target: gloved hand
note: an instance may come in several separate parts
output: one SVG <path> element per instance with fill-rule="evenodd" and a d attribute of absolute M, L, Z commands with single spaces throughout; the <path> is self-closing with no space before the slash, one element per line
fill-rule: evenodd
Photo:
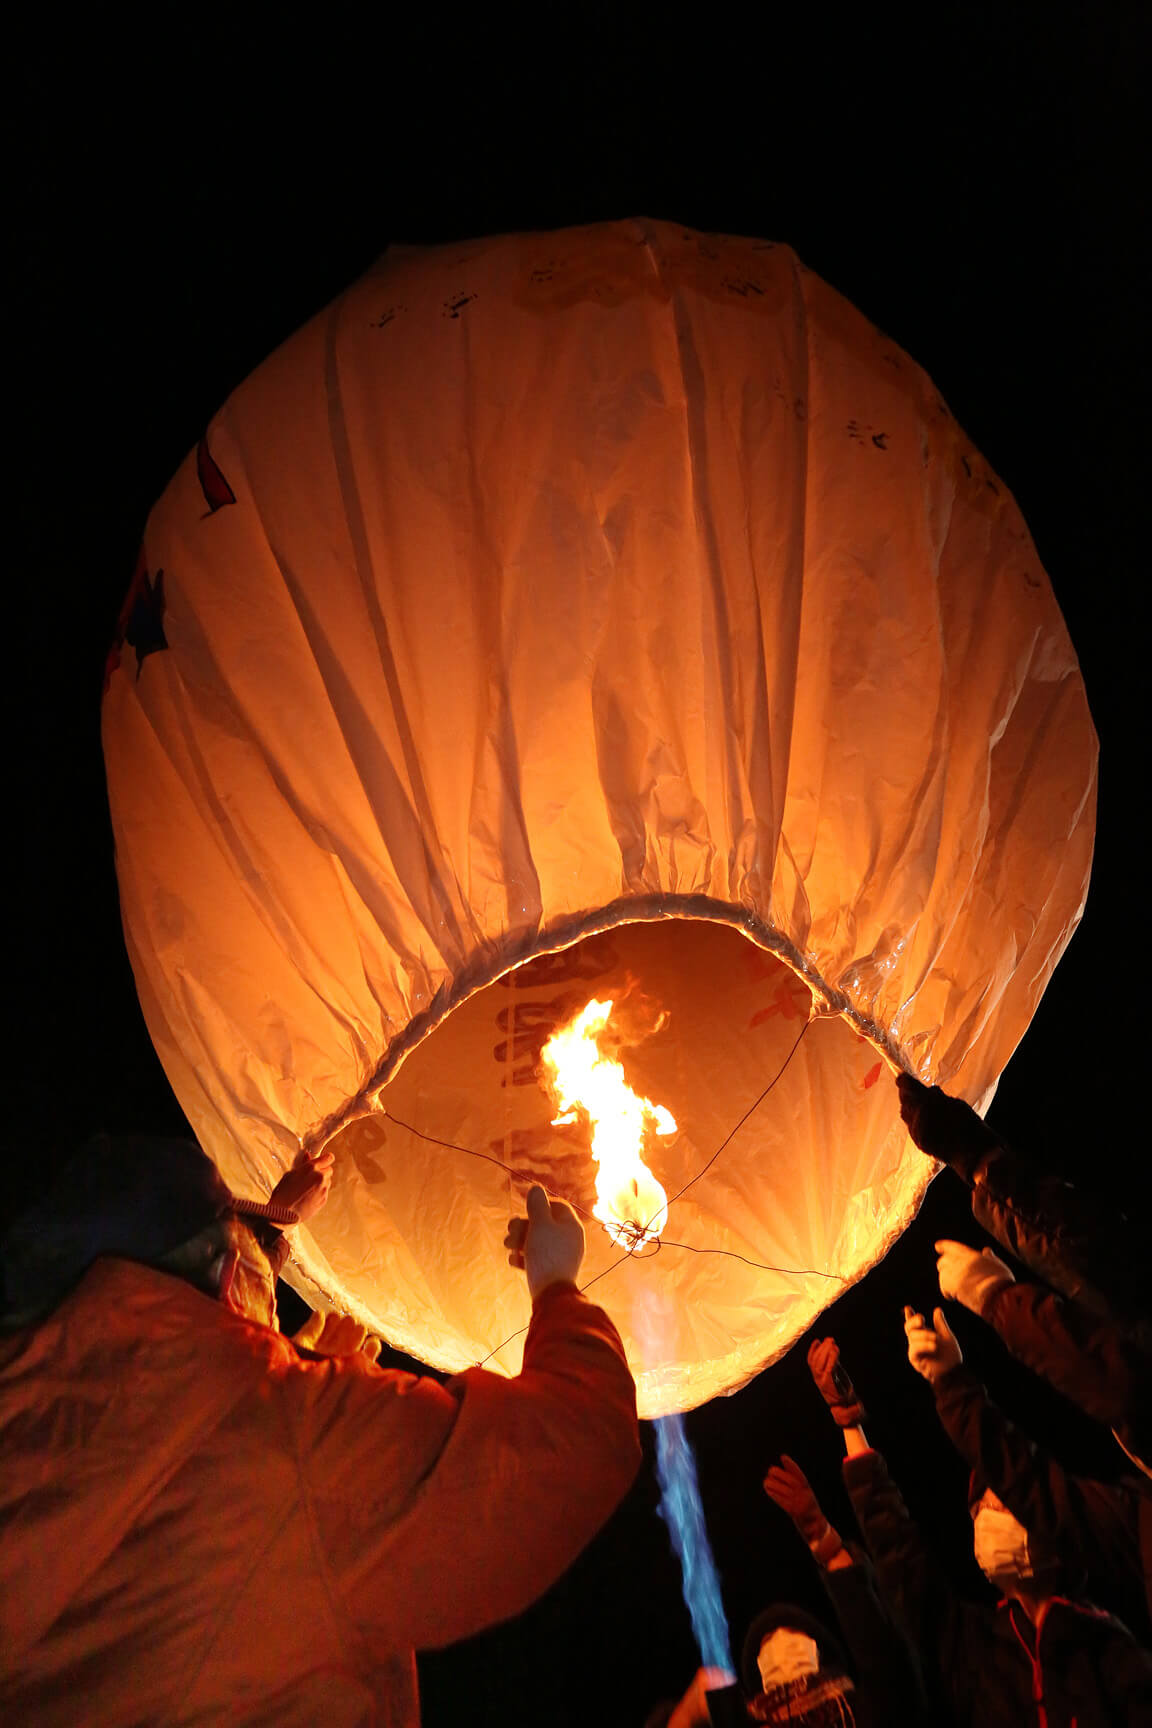
<path fill-rule="evenodd" d="M 292 1169 L 283 1176 L 273 1190 L 270 1199 L 274 1204 L 292 1209 L 301 1222 L 313 1217 L 325 1204 L 329 1195 L 335 1158 L 332 1152 L 325 1150 L 313 1156 L 301 1151 L 297 1156 Z"/>
<path fill-rule="evenodd" d="M 814 1492 L 802 1470 L 789 1455 L 783 1455 L 777 1464 L 772 1465 L 763 1480 L 764 1491 L 789 1517 L 809 1547 L 815 1549 L 825 1541 L 831 1528 Z"/>
<path fill-rule="evenodd" d="M 945 1239 L 935 1243 L 938 1259 L 938 1276 L 942 1295 L 957 1300 L 976 1315 L 983 1315 L 985 1308 L 996 1291 L 1014 1283 L 1014 1275 L 1008 1266 L 990 1249 L 977 1250 L 961 1242 Z"/>
<path fill-rule="evenodd" d="M 667 1728 L 711 1728 L 711 1716 L 706 1700 L 706 1693 L 735 1684 L 736 1676 L 721 1667 L 700 1667 L 685 1693 L 668 1719 Z"/>
<path fill-rule="evenodd" d="M 923 1316 L 909 1306 L 904 1307 L 904 1322 L 910 1364 L 930 1383 L 934 1383 L 945 1374 L 963 1362 L 961 1349 L 940 1308 L 934 1310 L 932 1327 L 926 1323 Z"/>
<path fill-rule="evenodd" d="M 966 1101 L 949 1096 L 937 1086 L 927 1087 L 910 1074 L 902 1073 L 896 1078 L 902 1117 L 912 1140 L 920 1150 L 949 1164 L 968 1182 L 972 1182 L 976 1169 L 985 1155 L 999 1146 L 1000 1142 Z"/>
<path fill-rule="evenodd" d="M 838 1425 L 844 1428 L 860 1426 L 866 1418 L 866 1410 L 840 1360 L 839 1348 L 834 1339 L 814 1340 L 807 1353 L 807 1362 L 813 1379 Z"/>
<path fill-rule="evenodd" d="M 313 1312 L 293 1337 L 293 1343 L 320 1355 L 331 1357 L 351 1356 L 358 1352 L 375 1362 L 381 1351 L 381 1340 L 369 1333 L 368 1328 L 351 1317 L 327 1312 Z"/>
<path fill-rule="evenodd" d="M 582 1225 L 570 1206 L 562 1200 L 550 1200 L 542 1186 L 534 1185 L 527 1194 L 527 1217 L 510 1218 L 504 1245 L 509 1251 L 508 1258 L 510 1265 L 526 1272 L 530 1295 L 534 1303 L 544 1289 L 557 1282 L 575 1282 L 584 1254 L 584 1234 Z"/>

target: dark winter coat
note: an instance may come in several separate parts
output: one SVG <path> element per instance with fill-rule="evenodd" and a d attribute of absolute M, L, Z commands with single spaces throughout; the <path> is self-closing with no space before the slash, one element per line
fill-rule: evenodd
<path fill-rule="evenodd" d="M 871 1451 L 844 1460 L 844 1477 L 860 1525 L 875 1560 L 881 1590 L 919 1648 L 929 1694 L 939 1721 L 952 1721 L 963 1728 L 1125 1728 L 1152 1721 L 1152 1659 L 1119 1621 L 1090 1605 L 1057 1599 L 1049 1606 L 1038 1635 L 1020 1605 L 1005 1601 L 994 1607 L 966 1601 L 957 1594 L 925 1546 L 879 1453 Z"/>
<path fill-rule="evenodd" d="M 1143 1232 L 1121 1208 L 1052 1174 L 1032 1159 L 1002 1142 L 967 1103 L 905 1075 L 899 1078 L 903 1118 L 916 1145 L 929 1155 L 947 1163 L 971 1189 L 975 1220 L 1011 1253 L 1056 1290 L 1120 1329 L 1146 1355 L 1152 1355 L 1152 1316 L 1149 1311 Z"/>
<path fill-rule="evenodd" d="M 913 1728 L 930 1720 L 918 1657 L 902 1626 L 895 1621 L 881 1594 L 873 1564 L 861 1550 L 852 1546 L 854 1565 L 825 1571 L 823 1580 L 833 1602 L 857 1678 L 857 1723 L 900 1724 Z"/>
<path fill-rule="evenodd" d="M 1152 1639 L 1152 1482 L 1136 1475 L 1113 1486 L 1073 1475 L 1030 1439 L 991 1401 L 977 1378 L 962 1366 L 941 1377 L 933 1387 L 939 1419 L 961 1456 L 983 1478 L 1030 1534 L 1034 1550 L 1056 1554 L 1072 1576 L 1083 1576 L 1086 1595 L 1119 1615 L 1145 1642 Z"/>
<path fill-rule="evenodd" d="M 1109 1321 L 1041 1286 L 1021 1283 L 1002 1286 L 993 1292 L 981 1316 L 992 1325 L 1011 1353 L 1094 1419 L 1110 1427 L 1136 1456 L 1152 1465 L 1152 1359 Z"/>

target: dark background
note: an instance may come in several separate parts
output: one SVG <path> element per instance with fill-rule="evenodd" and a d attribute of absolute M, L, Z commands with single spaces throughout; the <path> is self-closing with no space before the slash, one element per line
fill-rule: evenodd
<path fill-rule="evenodd" d="M 1142 1212 L 1148 1127 L 1136 1116 L 1146 1058 L 1141 991 L 1148 895 L 1140 810 L 1146 807 L 1146 514 L 1148 39 L 1143 5 L 936 5 L 916 24 L 901 10 L 817 8 L 805 25 L 779 7 L 430 8 L 414 23 L 380 9 L 327 5 L 294 22 L 287 12 L 158 8 L 144 26 L 33 17 L 9 44 L 8 230 L 14 242 L 14 295 L 7 321 L 7 499 L 16 548 L 5 577 L 6 1005 L 11 1020 L 1 1136 L 4 1217 L 41 1188 L 64 1154 L 92 1130 L 180 1129 L 183 1121 L 148 1041 L 122 944 L 99 742 L 100 677 L 148 509 L 224 397 L 263 357 L 394 241 L 419 243 L 636 215 L 784 241 L 921 363 L 1023 509 L 1077 645 L 1102 747 L 1098 847 L 1086 917 L 1003 1081 L 989 1119 L 1054 1167 Z M 657 1698 L 680 1692 L 697 1662 L 650 1473 L 569 1576 L 522 1620 L 422 1662 L 425 1723 L 639 1724 Z M 837 1442 L 796 1351 L 743 1392 L 689 1418 L 736 1647 L 753 1612 L 780 1594 L 818 1606 L 818 1583 L 798 1539 L 758 1488 L 765 1464 L 786 1448 L 807 1467 L 833 1518 L 851 1528 L 838 1482 Z M 901 1303 L 932 1306 L 935 1236 L 978 1240 L 960 1185 L 945 1175 L 888 1260 L 827 1315 L 874 1413 L 871 1428 L 921 1515 L 974 1588 L 961 1468 L 936 1430 L 929 1394 L 904 1361 Z M 1111 1469 L 1111 1447 L 1013 1368 L 975 1321 L 956 1329 L 996 1392 L 1074 1460 Z"/>

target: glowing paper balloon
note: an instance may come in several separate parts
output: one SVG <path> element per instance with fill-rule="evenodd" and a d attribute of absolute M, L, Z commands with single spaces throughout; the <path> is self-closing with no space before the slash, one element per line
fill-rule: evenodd
<path fill-rule="evenodd" d="M 593 997 L 616 1002 L 627 1082 L 678 1123 L 647 1155 L 671 1208 L 660 1249 L 631 1260 L 591 1221 L 586 1271 L 626 1335 L 646 1415 L 690 1406 L 746 1382 L 883 1253 L 915 1213 L 931 1169 L 905 1139 L 882 1053 L 985 1106 L 1084 905 L 1092 847 L 1096 745 L 1075 655 L 1020 514 L 917 367 L 783 247 L 633 221 L 424 250 L 396 250 L 264 363 L 227 403 L 153 510 L 105 700 L 104 735 L 126 935 L 151 1036 L 196 1132 L 236 1189 L 265 1194 L 303 1142 L 330 1140 L 337 1157 L 332 1202 L 297 1243 L 294 1278 L 432 1365 L 518 1368 L 527 1297 L 499 1244 L 533 1177 L 591 1210 L 595 1197 L 586 1123 L 549 1128 L 555 1107 L 537 1075 L 542 1044 Z M 675 1314 L 663 1342 L 644 1341 L 636 1305 L 657 1285 Z"/>

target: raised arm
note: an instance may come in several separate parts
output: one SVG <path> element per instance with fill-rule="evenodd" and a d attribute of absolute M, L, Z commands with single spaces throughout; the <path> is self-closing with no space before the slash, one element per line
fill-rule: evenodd
<path fill-rule="evenodd" d="M 315 1366 L 331 1378 L 331 1387 L 318 1386 L 308 1431 L 308 1474 L 325 1574 L 349 1619 L 384 1649 L 435 1647 L 455 1641 L 522 1611 L 561 1575 L 621 1501 L 640 1463 L 634 1387 L 618 1334 L 605 1313 L 578 1293 L 572 1280 L 582 1253 L 582 1231 L 570 1209 L 536 1191 L 529 1198 L 529 1218 L 508 1245 L 527 1270 L 534 1300 L 521 1374 L 512 1380 L 475 1368 L 445 1386 L 382 1371 L 360 1357 Z"/>
<path fill-rule="evenodd" d="M 1064 1299 L 1044 1286 L 1017 1283 L 1010 1268 L 988 1249 L 978 1251 L 962 1243 L 946 1239 L 936 1243 L 941 1291 L 992 1326 L 1013 1355 L 1092 1417 L 1117 1431 L 1127 1447 L 1152 1459 L 1152 1362 L 1108 1320 Z"/>
<path fill-rule="evenodd" d="M 931 1694 L 960 1698 L 966 1694 L 969 1649 L 980 1639 L 979 1615 L 956 1597 L 935 1558 L 925 1546 L 881 1455 L 870 1446 L 862 1426 L 867 1410 L 841 1360 L 835 1339 L 814 1340 L 808 1352 L 808 1365 L 814 1381 L 842 1433 L 845 1442 L 844 1479 L 866 1544 L 875 1564 L 829 1573 L 827 1583 L 856 1658 L 869 1670 L 881 1696 L 891 1702 L 893 1718 L 915 1723 L 924 1709 L 925 1677 Z"/>
<path fill-rule="evenodd" d="M 927 1695 L 960 1720 L 967 1720 L 966 1709 L 987 1640 L 985 1611 L 958 1598 L 940 1565 L 924 1542 L 880 1453 L 870 1447 L 844 1457 L 843 1476 L 861 1532 L 873 1559 L 879 1596 L 896 1627 L 909 1639 L 920 1666 L 914 1670 L 913 1694 L 919 1695 L 922 1673 Z"/>
<path fill-rule="evenodd" d="M 899 1722 L 907 1728 L 916 1728 L 928 1719 L 918 1659 L 909 1640 L 880 1595 L 873 1567 L 858 1547 L 847 1545 L 829 1522 L 800 1466 L 786 1454 L 768 1471 L 763 1484 L 765 1491 L 789 1516 L 821 1568 L 827 1593 L 833 1606 L 862 1688 L 868 1697 L 876 1720 Z M 852 1457 L 868 1450 L 861 1428 L 856 1425 L 843 1429 Z M 831 1339 L 822 1341 L 822 1362 L 828 1361 L 827 1346 L 836 1347 Z"/>
<path fill-rule="evenodd" d="M 853 1556 L 827 1518 L 802 1469 L 790 1456 L 784 1454 L 768 1471 L 762 1482 L 765 1493 L 787 1514 L 817 1562 L 823 1569 L 848 1567 L 853 1564 Z"/>
<path fill-rule="evenodd" d="M 973 1216 L 1003 1247 L 1061 1293 L 1126 1330 L 1137 1341 L 1152 1350 L 1152 1331 L 1144 1293 L 1142 1234 L 1124 1212 L 1083 1187 L 1070 1184 L 998 1138 L 968 1104 L 903 1073 L 896 1079 L 903 1119 L 913 1142 L 925 1153 L 949 1164 L 971 1189 Z"/>
<path fill-rule="evenodd" d="M 1057 1559 L 1074 1574 L 1086 1572 L 1103 1600 L 1119 1600 L 1110 1585 L 1117 1580 L 1126 1606 L 1130 1599 L 1139 1603 L 1141 1574 L 1135 1505 L 1129 1492 L 1077 1477 L 1066 1471 L 1051 1454 L 1031 1440 L 990 1400 L 978 1379 L 963 1364 L 960 1348 L 940 1309 L 935 1310 L 932 1326 L 913 1310 L 905 1309 L 909 1362 L 931 1385 L 940 1421 L 963 1459 L 976 1471 L 1027 1531 L 1034 1564 Z"/>

